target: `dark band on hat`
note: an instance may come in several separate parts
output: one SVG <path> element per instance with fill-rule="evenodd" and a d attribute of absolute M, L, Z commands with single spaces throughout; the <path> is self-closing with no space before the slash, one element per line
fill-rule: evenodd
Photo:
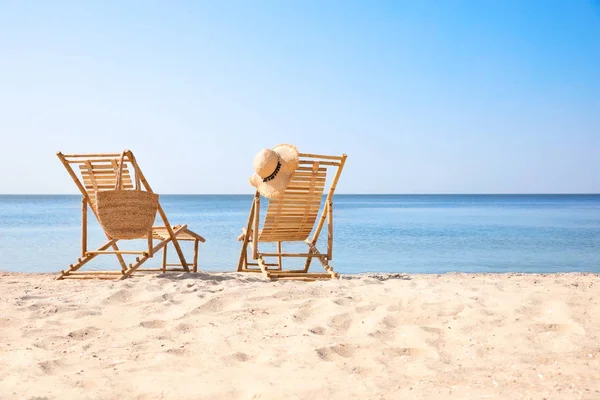
<path fill-rule="evenodd" d="M 281 163 L 278 159 L 278 162 L 274 172 L 265 178 L 263 178 L 263 182 L 267 182 L 275 178 L 279 171 L 280 171 L 281 165 Z"/>

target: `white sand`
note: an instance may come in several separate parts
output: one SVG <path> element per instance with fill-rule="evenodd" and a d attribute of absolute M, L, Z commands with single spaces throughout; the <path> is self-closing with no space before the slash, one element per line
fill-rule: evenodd
<path fill-rule="evenodd" d="M 258 275 L 210 274 L 136 277 L 126 281 L 54 281 L 50 275 L 0 273 L 0 399 L 207 399 L 336 399 L 469 398 L 600 399 L 600 275 L 588 274 L 520 275 L 471 275 L 467 274 L 394 276 L 382 275 L 313 283 L 293 282 L 265 282 Z"/>

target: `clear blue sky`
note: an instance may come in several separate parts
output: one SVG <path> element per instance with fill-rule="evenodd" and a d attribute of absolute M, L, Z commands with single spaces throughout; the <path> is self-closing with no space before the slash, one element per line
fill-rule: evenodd
<path fill-rule="evenodd" d="M 295 143 L 303 152 L 349 154 L 347 168 L 338 189 L 343 193 L 521 193 L 600 192 L 600 4 L 599 0 L 529 1 L 90 1 L 0 1 L 0 193 L 76 193 L 76 189 L 54 154 L 60 149 L 64 153 L 133 150 L 155 190 L 161 193 L 253 193 L 248 181 L 255 152 L 282 142 Z"/>

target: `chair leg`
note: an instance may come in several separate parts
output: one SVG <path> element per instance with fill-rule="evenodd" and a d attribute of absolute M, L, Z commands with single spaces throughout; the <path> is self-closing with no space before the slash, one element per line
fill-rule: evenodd
<path fill-rule="evenodd" d="M 243 244 L 241 249 L 237 272 L 261 272 L 260 268 L 251 268 L 250 265 L 261 266 L 258 263 L 250 264 L 249 258 L 249 254 L 252 250 L 253 243 L 249 240 L 247 243 Z"/>
<path fill-rule="evenodd" d="M 174 235 L 171 240 L 174 246 L 184 270 L 187 272 L 190 272 L 182 250 L 179 243 L 177 238 Z"/>
<path fill-rule="evenodd" d="M 338 278 L 339 274 L 335 272 L 334 273 L 333 267 L 329 265 L 329 260 L 325 257 L 318 257 L 319 260 L 324 268 L 327 272 L 327 273 L 331 275 L 331 278 Z M 310 252 L 316 254 L 314 255 L 319 255 L 323 254 L 316 248 L 316 246 L 309 242 L 307 242 Z M 308 260 L 307 258 L 307 262 L 308 264 Z"/>
<path fill-rule="evenodd" d="M 167 250 L 168 246 L 164 246 L 163 252 L 162 265 L 162 272 L 165 273 L 166 273 L 167 255 Z"/>
<path fill-rule="evenodd" d="M 247 257 L 248 244 L 250 239 L 250 235 L 252 227 L 252 223 L 254 219 L 254 214 L 256 206 L 256 196 L 252 203 L 247 224 L 245 229 L 243 229 L 243 238 L 241 238 L 243 241 L 240 257 L 238 265 L 238 273 L 248 268 L 248 255 Z"/>
<path fill-rule="evenodd" d="M 248 243 L 247 233 L 246 235 L 245 233 L 243 242 L 241 247 L 240 256 L 238 264 L 238 268 L 237 270 L 238 272 L 242 272 L 243 270 L 247 269 L 247 251 Z"/>
<path fill-rule="evenodd" d="M 120 254 L 116 254 L 118 260 L 121 266 L 122 271 L 128 270 L 127 269 L 127 265 L 124 260 L 122 255 Z M 119 251 L 119 249 L 116 243 L 111 246 L 115 251 Z"/>
<path fill-rule="evenodd" d="M 129 268 L 116 280 L 121 280 L 125 279 L 129 277 L 146 261 L 150 258 L 149 254 L 147 253 L 143 253 L 145 254 L 141 257 L 136 258 L 136 263 L 134 264 L 130 264 Z"/>
<path fill-rule="evenodd" d="M 304 272 L 307 273 L 311 264 L 313 257 L 309 257 L 311 256 L 307 257 L 304 268 Z M 306 242 L 309 247 L 310 250 L 311 246 L 315 246 L 308 240 Z"/>
<path fill-rule="evenodd" d="M 270 273 L 261 256 L 259 256 L 257 261 L 259 265 L 263 275 L 267 278 L 270 278 Z"/>
<path fill-rule="evenodd" d="M 193 266 L 193 272 L 196 273 L 198 269 L 198 257 L 199 245 L 199 241 L 197 238 L 194 242 L 194 247 Z"/>
<path fill-rule="evenodd" d="M 312 257 L 307 257 L 304 268 L 304 271 L 305 273 L 308 272 L 312 259 Z"/>

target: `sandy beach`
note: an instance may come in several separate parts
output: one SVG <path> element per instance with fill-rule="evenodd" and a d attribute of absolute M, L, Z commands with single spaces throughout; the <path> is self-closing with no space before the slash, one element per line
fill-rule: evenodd
<path fill-rule="evenodd" d="M 337 281 L 313 282 L 267 282 L 257 275 L 223 273 L 140 276 L 124 281 L 55 281 L 50 274 L 0 273 L 0 399 L 281 399 L 334 399 L 465 398 L 600 399 L 600 274 L 519 274 L 371 275 L 346 276 Z"/>

